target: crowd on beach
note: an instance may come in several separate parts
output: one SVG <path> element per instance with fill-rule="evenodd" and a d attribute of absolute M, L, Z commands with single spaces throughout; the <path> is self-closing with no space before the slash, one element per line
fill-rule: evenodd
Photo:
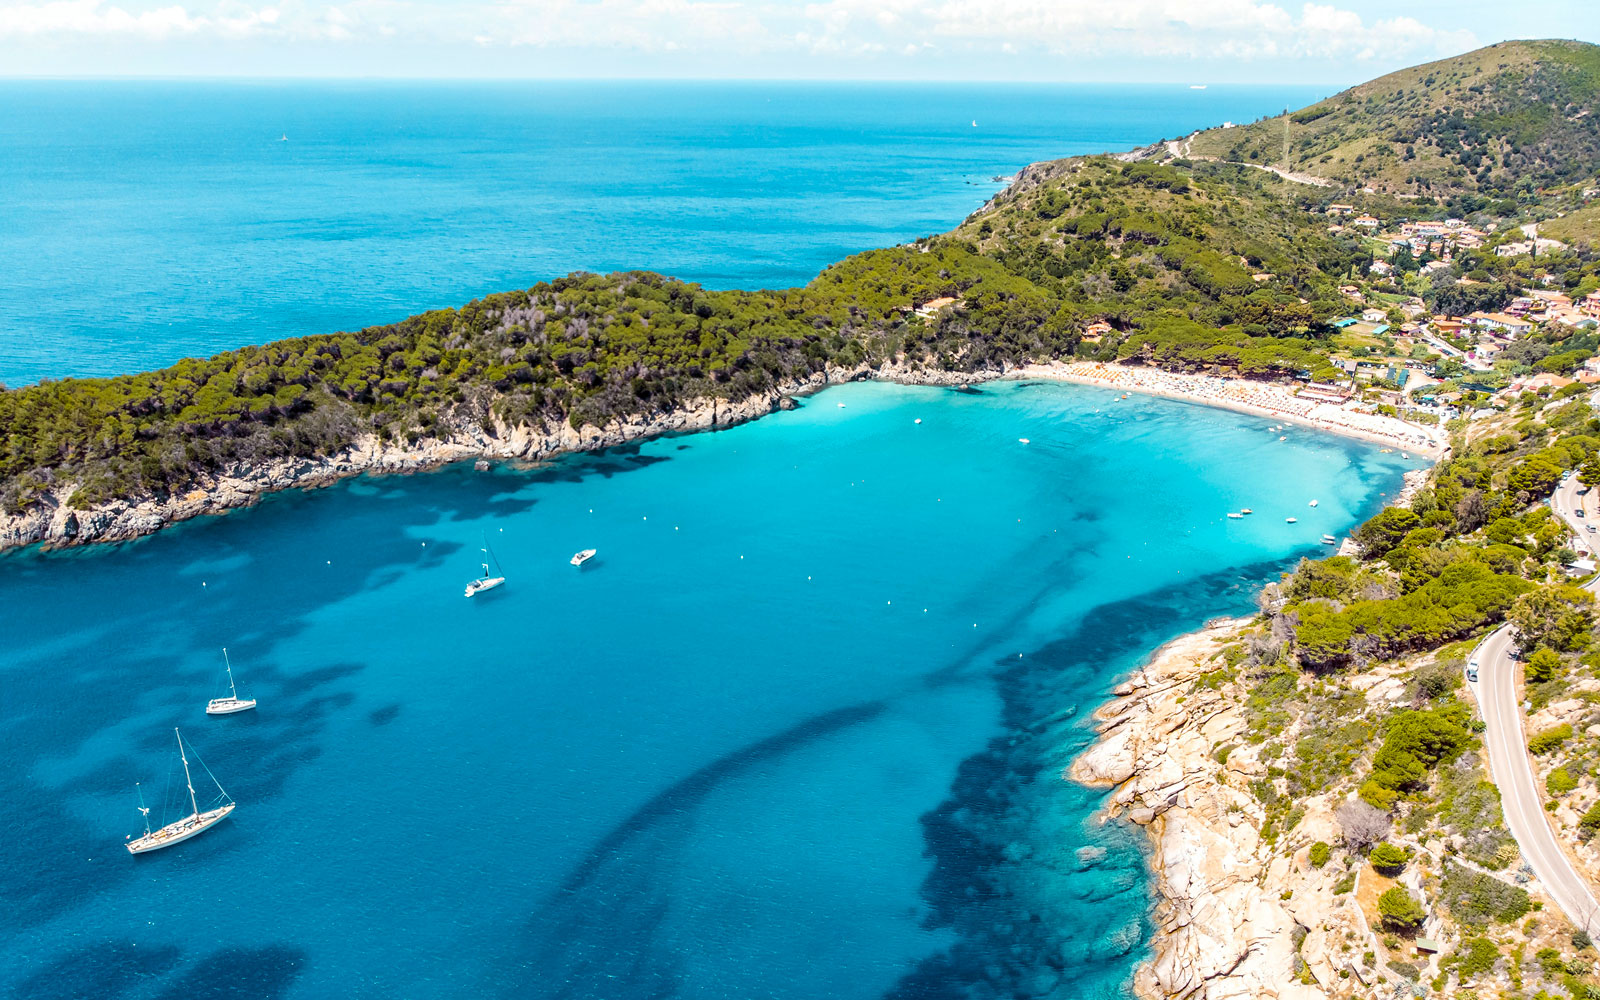
<path fill-rule="evenodd" d="M 1446 448 L 1444 434 L 1438 429 L 1371 412 L 1352 402 L 1341 404 L 1298 394 L 1296 387 L 1211 375 L 1188 375 L 1110 363 L 1085 362 L 1028 366 L 1021 374 L 1025 376 L 1056 379 L 1187 400 L 1306 424 L 1326 431 L 1348 435 L 1437 458 Z"/>

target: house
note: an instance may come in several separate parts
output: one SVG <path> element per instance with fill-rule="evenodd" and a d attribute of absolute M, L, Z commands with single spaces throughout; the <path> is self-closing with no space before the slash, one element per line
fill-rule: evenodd
<path fill-rule="evenodd" d="M 1550 373 L 1543 373 L 1521 380 L 1515 384 L 1520 391 L 1538 391 L 1542 389 L 1556 390 L 1573 384 L 1574 380 Z"/>
<path fill-rule="evenodd" d="M 1358 287 L 1352 284 L 1347 284 L 1339 287 L 1340 294 L 1358 301 L 1362 301 L 1363 297 Z"/>
<path fill-rule="evenodd" d="M 1364 309 L 1361 315 L 1362 321 L 1370 323 L 1382 323 L 1386 318 L 1386 311 L 1375 308 Z"/>
<path fill-rule="evenodd" d="M 916 315 L 925 319 L 930 319 L 942 309 L 956 304 L 958 300 L 953 297 L 944 296 L 929 300 L 914 310 Z"/>
<path fill-rule="evenodd" d="M 1597 318 L 1600 318 L 1600 290 L 1587 294 L 1580 305 L 1580 310 L 1584 315 Z"/>
<path fill-rule="evenodd" d="M 1478 329 L 1501 330 L 1512 336 L 1525 334 L 1532 330 L 1533 325 L 1530 321 L 1504 313 L 1495 313 L 1473 312 L 1468 315 L 1467 320 L 1470 325 Z"/>
<path fill-rule="evenodd" d="M 1384 261 L 1373 261 L 1369 266 L 1369 273 L 1375 274 L 1381 276 L 1387 276 L 1391 274 L 1393 270 L 1393 266 Z"/>
<path fill-rule="evenodd" d="M 1351 225 L 1374 230 L 1380 226 L 1380 221 L 1376 218 L 1369 215 L 1363 215 L 1355 218 L 1351 221 Z"/>
<path fill-rule="evenodd" d="M 1449 337 L 1458 337 L 1467 325 L 1461 318 L 1436 315 L 1431 319 L 1431 325 L 1442 335 Z"/>
<path fill-rule="evenodd" d="M 1112 331 L 1112 327 L 1108 324 L 1103 322 L 1095 322 L 1086 328 L 1081 338 L 1082 343 L 1096 344 L 1100 343 L 1104 337 L 1109 335 Z"/>
<path fill-rule="evenodd" d="M 1324 212 L 1330 216 L 1348 216 L 1354 214 L 1354 206 L 1346 204 L 1330 204 Z"/>

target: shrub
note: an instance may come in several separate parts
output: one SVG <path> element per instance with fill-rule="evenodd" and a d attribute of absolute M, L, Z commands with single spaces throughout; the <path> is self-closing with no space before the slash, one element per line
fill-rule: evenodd
<path fill-rule="evenodd" d="M 1369 856 L 1369 860 L 1375 870 L 1386 876 L 1393 877 L 1399 874 L 1409 860 L 1409 854 L 1405 850 L 1390 843 L 1384 842 L 1377 845 L 1373 848 Z"/>
<path fill-rule="evenodd" d="M 1519 920 L 1531 910 L 1531 902 L 1528 893 L 1519 887 L 1506 884 L 1495 878 L 1452 864 L 1447 869 L 1440 888 L 1439 898 L 1460 924 L 1482 927 L 1494 922 L 1509 923 Z"/>
<path fill-rule="evenodd" d="M 1399 960 L 1391 960 L 1386 964 L 1390 970 L 1405 979 L 1415 982 L 1420 980 L 1421 972 L 1417 965 Z"/>
<path fill-rule="evenodd" d="M 1563 723 L 1559 725 L 1535 734 L 1528 741 L 1529 751 L 1536 755 L 1547 753 L 1561 746 L 1565 741 L 1573 736 L 1573 730 L 1570 724 Z"/>
<path fill-rule="evenodd" d="M 1455 965 L 1460 980 L 1466 981 L 1493 968 L 1500 956 L 1499 950 L 1493 942 L 1487 938 L 1479 936 L 1465 939 L 1448 960 Z"/>
<path fill-rule="evenodd" d="M 1600 827 L 1600 801 L 1596 801 L 1579 819 L 1579 827 L 1581 836 L 1585 839 L 1592 837 Z"/>
<path fill-rule="evenodd" d="M 1382 894 L 1378 900 L 1378 909 L 1385 926 L 1401 931 L 1412 930 L 1420 926 L 1426 917 L 1426 912 L 1422 905 L 1407 890 L 1400 886 L 1394 886 Z"/>
<path fill-rule="evenodd" d="M 1325 842 L 1318 841 L 1310 846 L 1309 859 L 1312 866 L 1316 868 L 1322 868 L 1331 859 L 1331 846 Z"/>
<path fill-rule="evenodd" d="M 1563 795 L 1575 789 L 1579 783 L 1563 766 L 1554 769 L 1546 778 L 1547 791 L 1552 795 Z"/>

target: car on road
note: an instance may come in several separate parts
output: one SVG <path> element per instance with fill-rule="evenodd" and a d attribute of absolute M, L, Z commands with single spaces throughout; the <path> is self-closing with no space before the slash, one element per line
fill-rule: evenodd
<path fill-rule="evenodd" d="M 1578 507 L 1575 511 L 1575 516 L 1581 518 L 1586 516 L 1584 509 Z"/>
<path fill-rule="evenodd" d="M 1591 533 L 1596 533 L 1596 526 L 1593 524 L 1586 525 L 1586 530 Z"/>
<path fill-rule="evenodd" d="M 1472 660 L 1467 667 L 1467 680 L 1471 683 L 1477 683 L 1479 667 L 1477 660 Z"/>

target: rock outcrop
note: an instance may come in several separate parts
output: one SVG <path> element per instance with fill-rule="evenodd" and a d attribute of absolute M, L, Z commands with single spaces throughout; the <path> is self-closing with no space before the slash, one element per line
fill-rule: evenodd
<path fill-rule="evenodd" d="M 1192 683 L 1221 665 L 1211 659 L 1244 622 L 1228 620 L 1182 638 L 1159 650 L 1149 665 L 1114 690 L 1119 697 L 1097 712 L 1102 738 L 1072 763 L 1069 778 L 1088 785 L 1114 787 L 1107 812 L 1146 828 L 1158 896 L 1154 956 L 1136 973 L 1135 988 L 1142 997 L 1217 1000 L 1255 998 L 1306 1000 L 1332 995 L 1344 963 L 1333 958 L 1354 915 L 1348 898 L 1295 890 L 1304 883 L 1331 880 L 1302 859 L 1279 858 L 1260 838 L 1261 808 L 1248 791 L 1249 781 L 1267 773 L 1248 744 L 1236 745 L 1246 728 L 1237 692 Z M 1309 829 L 1333 825 L 1326 803 L 1309 803 L 1306 822 Z M 1220 764 L 1218 749 L 1234 747 Z M 1306 930 L 1298 950 L 1296 926 Z"/>

